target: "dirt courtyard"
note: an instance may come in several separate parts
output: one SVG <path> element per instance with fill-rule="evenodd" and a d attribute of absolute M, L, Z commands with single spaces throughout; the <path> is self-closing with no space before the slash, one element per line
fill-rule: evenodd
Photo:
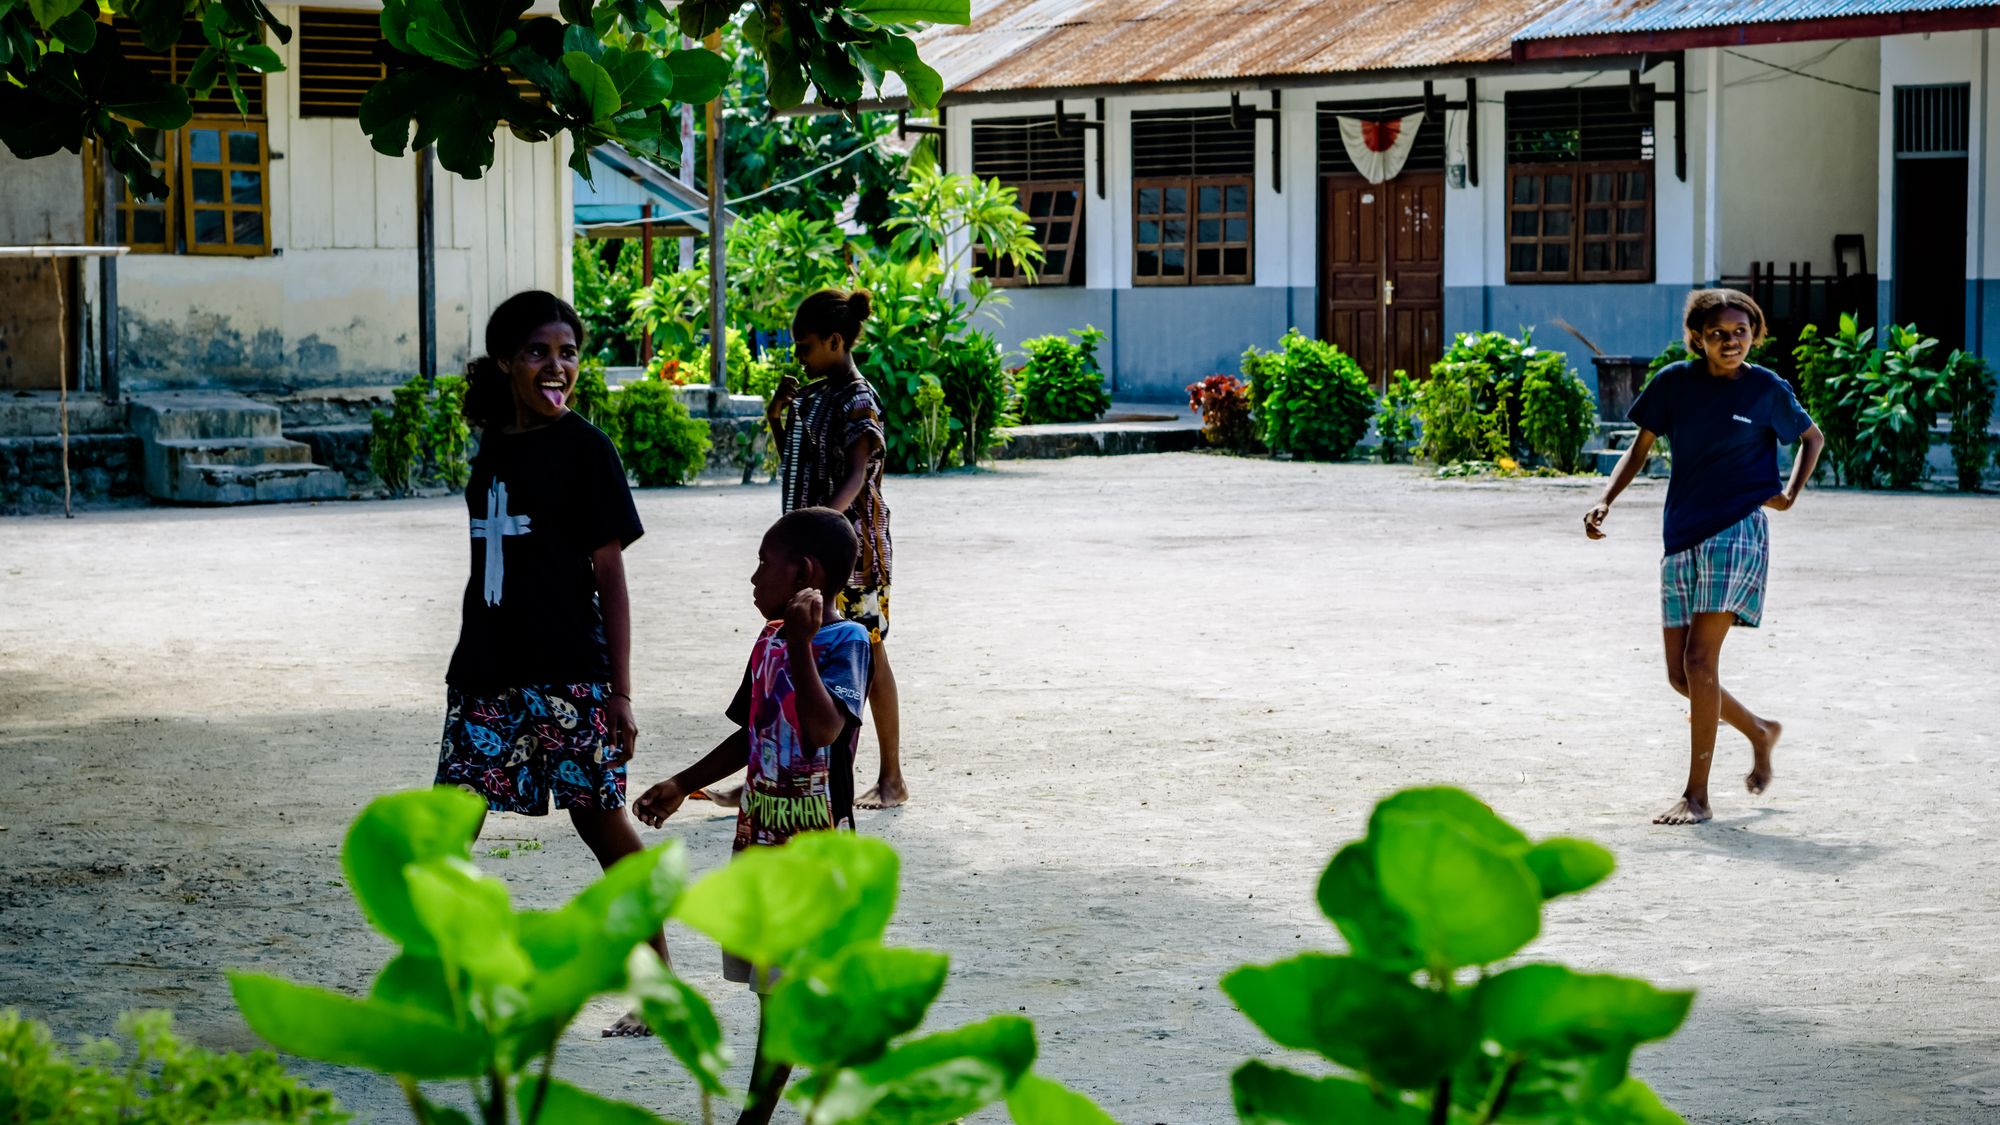
<path fill-rule="evenodd" d="M 2000 687 L 2000 504 L 1989 498 L 1816 492 L 1773 520 L 1774 567 L 1764 629 L 1737 632 L 1724 649 L 1724 684 L 1788 728 L 1770 795 L 1746 796 L 1747 747 L 1725 729 L 1716 765 L 1717 822 L 1695 830 L 1647 823 L 1678 791 L 1686 759 L 1684 713 L 1662 674 L 1655 590 L 1661 486 L 1635 487 L 1594 545 L 1579 530 L 1593 482 L 1443 482 L 1411 467 L 1320 466 L 1179 455 L 1009 465 L 981 475 L 889 481 L 898 547 L 894 642 L 914 803 L 860 822 L 902 851 L 905 889 L 890 941 L 949 951 L 954 971 L 931 1028 L 1018 1009 L 1037 1020 L 1045 1072 L 1091 1094 L 1126 1125 L 1231 1122 L 1226 1075 L 1248 1056 L 1276 1056 L 1215 985 L 1231 966 L 1340 944 L 1312 902 L 1318 872 L 1381 795 L 1411 783 L 1460 783 L 1534 835 L 1579 834 L 1612 848 L 1621 869 L 1596 891 L 1555 902 L 1531 955 L 1700 990 L 1689 1025 L 1634 1064 L 1690 1122 L 1940 1123 L 2000 1121 Z M 183 1030 L 211 1046 L 254 1046 L 227 996 L 224 967 L 254 967 L 338 988 L 361 990 L 388 948 L 361 920 L 340 880 L 337 850 L 346 822 L 373 795 L 429 781 L 467 559 L 462 502 L 446 499 L 239 510 L 137 510 L 0 521 L 0 1002 L 51 1022 L 61 1035 L 108 1034 L 120 1009 L 171 1005 Z M 779 505 L 769 486 L 640 492 L 647 536 L 632 549 L 639 786 L 670 774 L 714 744 L 758 622 L 748 596 L 755 542 Z M 564 818 L 496 817 L 478 854 L 526 906 L 555 906 L 595 873 Z M 657 1043 L 598 1040 L 608 1002 L 569 1034 L 558 1070 L 593 1088 L 695 1120 L 691 1088 Z M 670 935 L 678 968 L 715 1001 L 744 1073 L 756 1024 L 752 998 L 722 981 L 714 947 L 678 927 Z M 406 1120 L 393 1086 L 366 1074 L 304 1064 L 301 1070 L 377 1121 Z M 686 840 L 697 872 L 727 861 L 730 822 L 698 808 L 653 834 Z M 864 734 L 860 774 L 873 778 L 873 734 Z"/>

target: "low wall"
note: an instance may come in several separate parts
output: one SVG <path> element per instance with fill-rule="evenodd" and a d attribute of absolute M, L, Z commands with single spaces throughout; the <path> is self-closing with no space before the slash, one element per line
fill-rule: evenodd
<path fill-rule="evenodd" d="M 72 496 L 74 505 L 99 505 L 144 497 L 144 458 L 140 439 L 131 433 L 114 434 L 73 434 L 68 444 Z M 13 515 L 61 510 L 63 503 L 61 440 L 55 437 L 35 436 L 31 437 L 0 437 L 0 514 Z"/>

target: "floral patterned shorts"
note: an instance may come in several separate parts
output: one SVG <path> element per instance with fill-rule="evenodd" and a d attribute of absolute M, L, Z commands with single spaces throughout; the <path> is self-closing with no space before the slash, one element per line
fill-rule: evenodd
<path fill-rule="evenodd" d="M 868 630 L 871 644 L 880 644 L 887 638 L 890 624 L 890 586 L 886 583 L 875 586 L 849 586 L 837 596 L 835 609 L 844 619 L 861 625 Z"/>
<path fill-rule="evenodd" d="M 612 694 L 608 682 L 512 688 L 496 695 L 481 696 L 450 689 L 435 784 L 460 787 L 485 799 L 491 811 L 546 816 L 552 795 L 557 809 L 611 810 L 626 806 L 626 765 L 605 760 L 616 748 L 609 743 L 605 704 Z"/>

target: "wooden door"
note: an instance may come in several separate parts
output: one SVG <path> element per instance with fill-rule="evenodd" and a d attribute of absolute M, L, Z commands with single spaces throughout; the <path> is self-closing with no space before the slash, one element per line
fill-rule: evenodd
<path fill-rule="evenodd" d="M 1390 373 L 1400 368 L 1421 379 L 1442 352 L 1443 175 L 1438 172 L 1409 172 L 1377 186 L 1354 174 L 1325 178 L 1321 334 L 1359 362 L 1378 388 L 1386 386 Z"/>

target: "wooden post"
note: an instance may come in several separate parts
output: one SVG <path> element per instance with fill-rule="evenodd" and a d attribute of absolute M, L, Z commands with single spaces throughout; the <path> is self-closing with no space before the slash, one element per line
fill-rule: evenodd
<path fill-rule="evenodd" d="M 642 284 L 649 289 L 654 281 L 654 255 L 652 217 L 654 204 L 648 201 L 642 204 L 642 219 L 640 228 L 642 245 Z M 649 363 L 652 353 L 650 332 L 642 333 L 639 343 L 638 359 L 642 368 Z"/>
<path fill-rule="evenodd" d="M 117 273 L 118 255 L 107 254 L 100 258 L 99 292 L 100 364 L 99 382 L 100 390 L 105 402 L 116 405 L 120 397 L 119 376 L 119 329 Z M 116 171 L 99 149 L 103 174 L 99 188 L 103 201 L 99 211 L 98 243 L 106 248 L 117 245 L 116 209 L 120 188 Z"/>
<path fill-rule="evenodd" d="M 720 93 L 706 108 L 707 184 L 708 189 L 710 345 L 710 418 L 719 419 L 725 416 L 729 397 L 726 366 L 725 247 L 724 203 L 726 180 L 722 139 L 722 98 Z M 720 51 L 720 35 L 718 31 L 707 38 L 706 45 L 710 50 Z"/>
<path fill-rule="evenodd" d="M 433 162 L 433 149 L 428 146 L 417 153 L 419 332 L 419 370 L 424 377 L 435 377 L 437 373 L 435 256 L 436 250 L 436 225 Z"/>
<path fill-rule="evenodd" d="M 57 360 L 59 388 L 59 419 L 61 464 L 64 487 L 64 513 L 66 519 L 73 519 L 71 474 L 69 452 L 69 425 L 67 409 L 67 367 L 69 356 L 68 311 L 62 276 L 70 264 L 61 258 L 52 257 L 48 259 L 50 274 L 55 284 L 58 315 L 58 339 Z"/>

